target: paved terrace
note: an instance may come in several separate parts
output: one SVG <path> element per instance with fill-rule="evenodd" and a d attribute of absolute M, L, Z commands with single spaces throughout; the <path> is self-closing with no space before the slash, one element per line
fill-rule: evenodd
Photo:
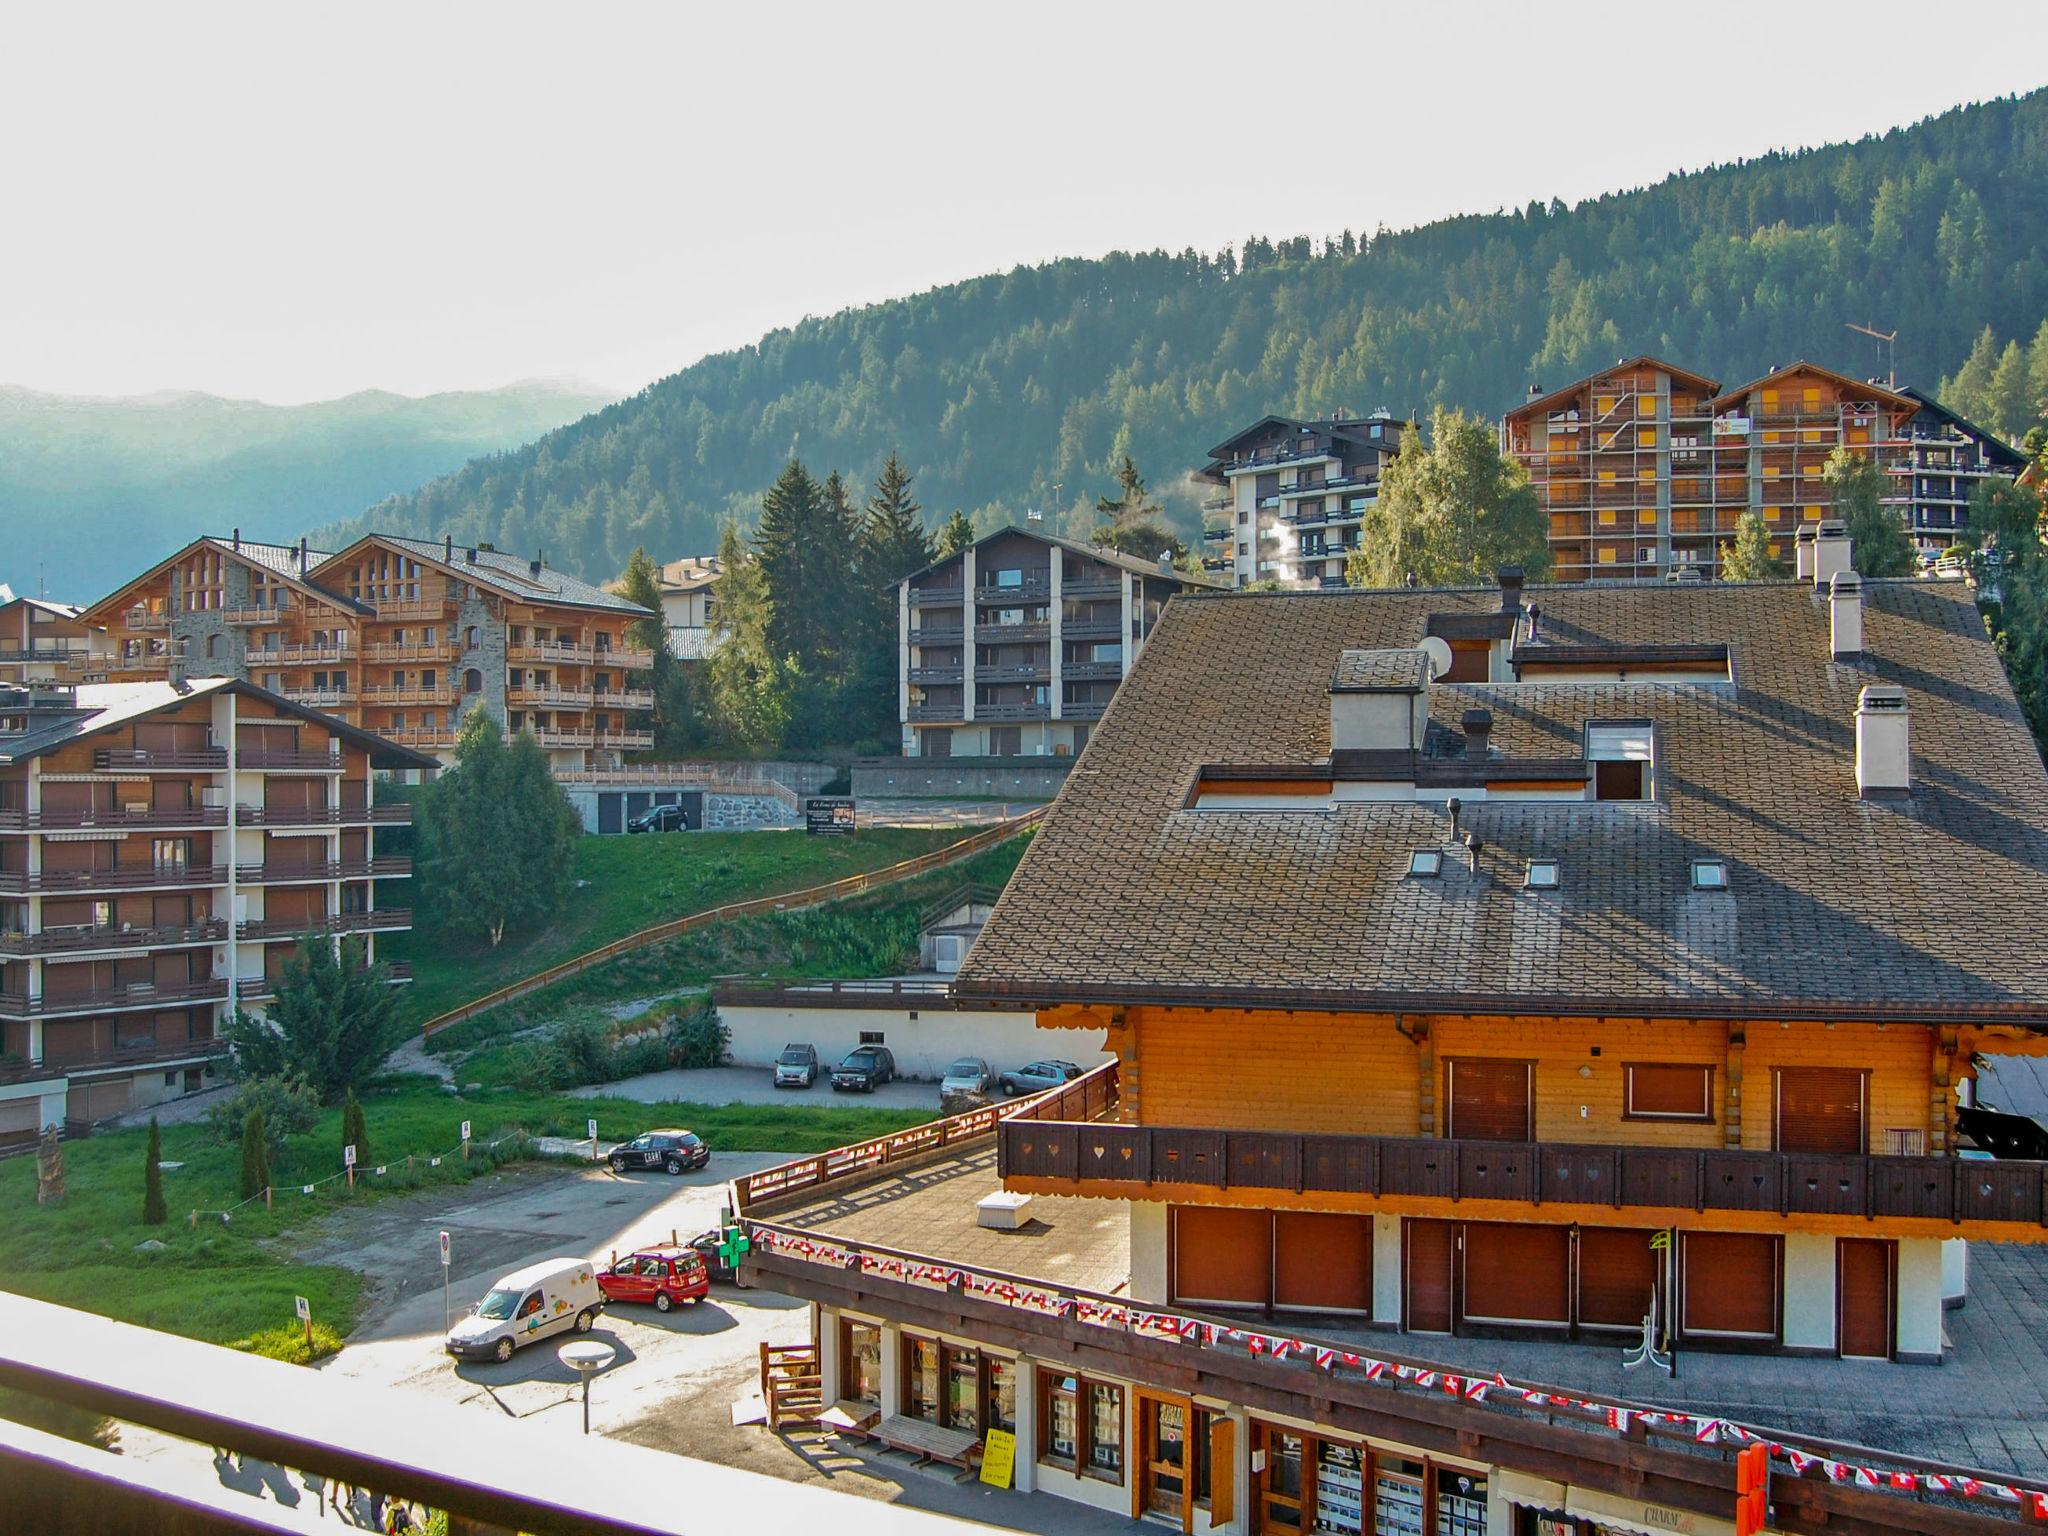
<path fill-rule="evenodd" d="M 1951 1348 L 1942 1366 L 1681 1351 L 1676 1379 L 1648 1369 L 1623 1371 L 1619 1343 L 1580 1343 L 1422 1336 L 1348 1327 L 1339 1319 L 1288 1314 L 1250 1324 L 1266 1332 L 1323 1340 L 1437 1365 L 1465 1374 L 1493 1374 L 1574 1391 L 1606 1401 L 1633 1401 L 1891 1452 L 1988 1469 L 2037 1482 L 2048 1477 L 2048 1246 L 1972 1244 L 1969 1304 L 1945 1315 Z M 1122 1201 L 1034 1197 L 1027 1226 L 1014 1234 L 979 1227 L 975 1203 L 999 1187 L 993 1144 L 983 1142 L 904 1174 L 894 1174 L 766 1215 L 772 1222 L 1076 1288 L 1123 1295 L 1130 1276 L 1127 1215 Z"/>

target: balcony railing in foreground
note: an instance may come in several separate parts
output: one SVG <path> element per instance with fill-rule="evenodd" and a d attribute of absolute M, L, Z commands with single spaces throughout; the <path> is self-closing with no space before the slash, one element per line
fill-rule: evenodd
<path fill-rule="evenodd" d="M 981 1525 L 570 1430 L 564 1414 L 516 1420 L 379 1388 L 329 1371 L 314 1371 L 12 1295 L 0 1294 L 0 1385 L 191 1442 L 189 1457 L 171 1451 L 142 1460 L 54 1437 L 0 1418 L 0 1526 L 52 1536 L 98 1536 L 111 1530 L 191 1533 L 325 1530 L 305 1506 L 320 1496 L 307 1487 L 297 1511 L 223 1485 L 206 1448 L 233 1450 L 244 1466 L 255 1463 L 322 1479 L 449 1513 L 451 1530 L 498 1529 L 547 1536 L 696 1536 L 718 1510 L 751 1528 L 831 1531 L 849 1536 L 975 1536 Z M 539 1367 L 572 1391 L 568 1371 L 549 1360 Z M 552 1357 L 553 1345 L 541 1344 L 527 1353 Z"/>
<path fill-rule="evenodd" d="M 1191 1312 L 840 1236 L 772 1219 L 774 1209 L 813 1201 L 823 1189 L 869 1183 L 947 1149 L 1093 1118 L 1115 1103 L 1114 1062 L 1053 1091 L 795 1161 L 734 1181 L 735 1200 L 753 1245 L 744 1264 L 750 1280 L 790 1294 L 885 1311 L 899 1321 L 975 1336 L 988 1343 L 1228 1399 L 1324 1422 L 1357 1424 L 1384 1438 L 1722 1519 L 1733 1506 L 1736 1451 L 1759 1440 L 1771 1448 L 1773 1530 L 1887 1532 L 1959 1536 L 2048 1520 L 2048 1490 L 1997 1472 L 1805 1436 L 1616 1397 L 1596 1398 L 1540 1383 L 1472 1375 L 1421 1359 L 1360 1348 L 1355 1341 L 1296 1336 L 1275 1323 Z"/>

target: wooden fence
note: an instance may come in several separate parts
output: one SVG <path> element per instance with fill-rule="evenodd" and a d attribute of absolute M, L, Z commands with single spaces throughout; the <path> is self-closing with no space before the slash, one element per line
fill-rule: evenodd
<path fill-rule="evenodd" d="M 735 917 L 810 907 L 911 878 L 964 859 L 1009 839 L 1041 819 L 1046 807 L 1040 806 L 1018 817 L 997 824 L 944 847 L 886 867 L 799 890 L 717 906 L 649 927 L 536 973 L 434 1017 L 422 1025 L 422 1039 L 430 1039 L 441 1030 L 575 976 L 625 954 Z"/>

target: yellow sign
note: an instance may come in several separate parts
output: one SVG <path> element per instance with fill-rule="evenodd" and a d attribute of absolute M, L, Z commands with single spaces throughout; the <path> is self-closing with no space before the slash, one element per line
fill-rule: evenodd
<path fill-rule="evenodd" d="M 1014 1432 L 992 1429 L 985 1437 L 983 1457 L 981 1461 L 979 1479 L 982 1483 L 1001 1488 L 1011 1487 L 1013 1477 L 1016 1445 Z"/>

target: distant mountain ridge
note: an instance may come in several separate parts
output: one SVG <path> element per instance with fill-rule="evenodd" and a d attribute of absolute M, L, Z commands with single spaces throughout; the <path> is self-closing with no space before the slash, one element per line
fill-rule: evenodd
<path fill-rule="evenodd" d="M 525 380 L 494 390 L 445 392 L 415 398 L 373 389 L 310 404 L 282 406 L 177 389 L 124 397 L 67 396 L 14 384 L 0 385 L 0 575 L 19 591 L 85 602 L 198 534 L 240 527 L 248 537 L 284 542 L 489 453 L 514 447 L 609 402 L 612 393 L 577 381 Z"/>
<path fill-rule="evenodd" d="M 1566 207 L 1556 202 L 1327 243 L 1250 241 L 1224 256 L 1153 251 L 1016 269 L 778 329 L 753 346 L 704 359 L 605 410 L 387 501 L 323 536 L 334 543 L 369 525 L 547 551 L 551 561 L 591 579 L 613 575 L 637 542 L 663 560 L 713 549 L 722 517 L 747 517 L 789 454 L 868 483 L 891 448 L 901 451 L 929 517 L 980 508 L 983 524 L 1054 506 L 1053 531 L 1085 532 L 1118 454 L 1128 447 L 1184 531 L 1193 527 L 1200 488 L 1185 478 L 1211 444 L 1268 411 L 1300 416 L 1455 404 L 1497 418 L 1536 380 L 1555 386 L 1624 354 L 1651 352 L 1734 383 L 1801 356 L 1862 376 L 1878 366 L 1870 342 L 1843 329 L 1852 320 L 1897 330 L 1900 377 L 1929 390 L 1960 365 L 1985 324 L 2004 336 L 2031 336 L 2048 301 L 2048 91 L 1967 107 L 1855 142 L 1708 169 Z M 1318 185 L 1318 206 L 1350 205 L 1370 225 L 1370 190 L 1346 191 Z"/>

